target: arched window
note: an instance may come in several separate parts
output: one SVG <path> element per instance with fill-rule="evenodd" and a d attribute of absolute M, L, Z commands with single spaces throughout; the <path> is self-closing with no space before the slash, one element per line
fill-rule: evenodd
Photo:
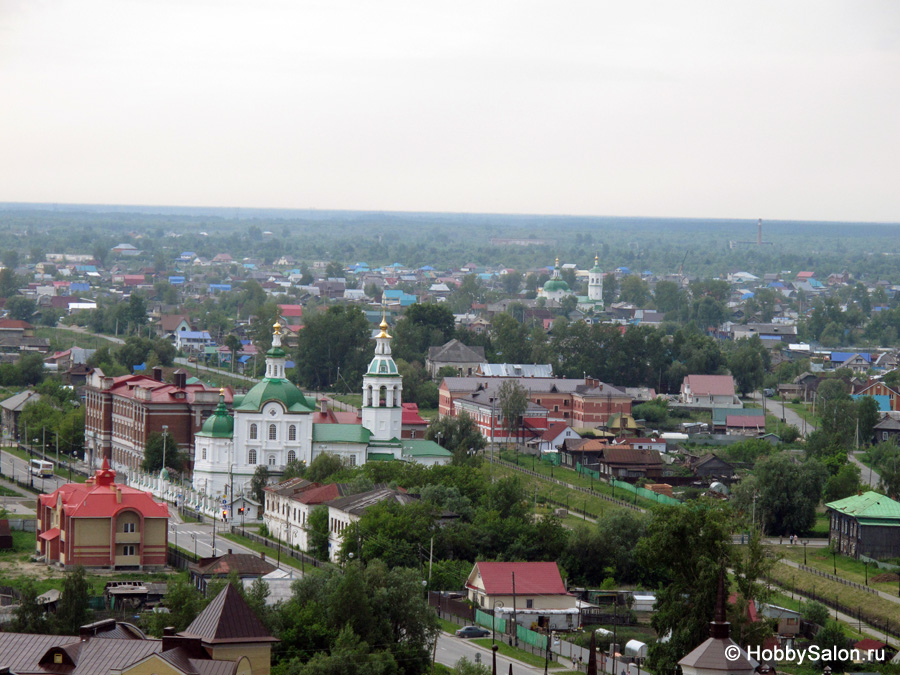
<path fill-rule="evenodd" d="M 257 464 L 257 454 L 255 449 L 250 449 L 248 455 L 248 464 L 253 465 Z"/>
<path fill-rule="evenodd" d="M 296 461 L 296 455 L 295 451 L 292 450 L 288 452 L 287 459 L 288 463 L 292 463 Z"/>
<path fill-rule="evenodd" d="M 270 454 L 268 457 L 268 465 L 271 466 L 275 466 L 275 455 Z"/>
<path fill-rule="evenodd" d="M 250 425 L 249 432 L 249 438 L 252 440 L 256 440 L 258 437 L 258 429 L 257 424 L 254 423 Z"/>
<path fill-rule="evenodd" d="M 277 440 L 277 428 L 275 424 L 268 424 L 268 440 Z"/>
<path fill-rule="evenodd" d="M 207 459 L 207 448 L 203 448 L 202 451 L 202 459 L 205 460 Z"/>
<path fill-rule="evenodd" d="M 296 441 L 296 426 L 294 425 L 290 425 L 288 429 L 288 440 L 291 441 Z"/>

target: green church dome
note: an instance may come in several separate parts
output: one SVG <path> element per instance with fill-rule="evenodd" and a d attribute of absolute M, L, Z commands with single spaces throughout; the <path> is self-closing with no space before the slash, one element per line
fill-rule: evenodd
<path fill-rule="evenodd" d="M 234 420 L 228 413 L 223 400 L 220 396 L 220 401 L 218 406 L 214 412 L 204 423 L 200 432 L 196 433 L 199 436 L 221 438 L 229 438 L 233 437 Z"/>
<path fill-rule="evenodd" d="M 571 290 L 569 286 L 563 279 L 550 279 L 544 284 L 543 288 L 544 292 L 567 292 Z"/>
<path fill-rule="evenodd" d="M 300 389 L 290 381 L 280 378 L 266 378 L 254 386 L 241 400 L 239 404 L 235 406 L 235 410 L 250 412 L 260 411 L 266 402 L 273 400 L 280 402 L 288 410 L 295 412 L 311 412 L 315 409 L 309 403 Z"/>

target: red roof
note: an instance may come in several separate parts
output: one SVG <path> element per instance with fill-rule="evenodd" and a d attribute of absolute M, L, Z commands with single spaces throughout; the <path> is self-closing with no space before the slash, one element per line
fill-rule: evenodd
<path fill-rule="evenodd" d="M 407 426 L 405 425 L 427 426 L 428 422 L 419 415 L 417 403 L 402 403 L 402 425 Z"/>
<path fill-rule="evenodd" d="M 560 422 L 551 424 L 547 430 L 541 434 L 541 438 L 547 441 L 551 441 L 557 438 L 560 434 L 564 432 L 568 425 Z"/>
<path fill-rule="evenodd" d="M 883 649 L 887 647 L 886 643 L 870 638 L 865 638 L 855 643 L 854 648 L 860 651 L 879 650 Z"/>
<path fill-rule="evenodd" d="M 60 532 L 59 528 L 53 528 L 38 535 L 38 538 L 48 541 L 55 539 L 59 536 Z"/>
<path fill-rule="evenodd" d="M 733 377 L 729 375 L 689 375 L 685 377 L 685 384 L 690 387 L 692 395 L 711 395 L 732 396 L 735 394 L 734 381 Z"/>
<path fill-rule="evenodd" d="M 177 401 L 194 402 L 196 392 L 219 391 L 201 383 L 189 384 L 182 389 L 171 383 L 157 381 L 144 375 L 125 375 L 113 379 L 113 384 L 109 391 L 113 394 L 128 398 L 136 398 L 136 390 L 150 390 L 150 400 L 155 403 L 161 403 Z M 224 388 L 225 403 L 233 403 L 233 391 L 229 388 Z M 184 393 L 183 397 L 176 395 Z"/>
<path fill-rule="evenodd" d="M 293 500 L 305 504 L 321 504 L 343 496 L 337 484 L 334 483 L 309 489 L 303 492 L 297 497 Z"/>
<path fill-rule="evenodd" d="M 29 329 L 33 327 L 30 323 L 22 320 L 8 319 L 0 319 L 0 329 Z"/>
<path fill-rule="evenodd" d="M 303 306 L 301 305 L 283 304 L 278 305 L 281 312 L 281 315 L 287 318 L 290 317 L 295 317 L 300 318 L 303 314 Z"/>
<path fill-rule="evenodd" d="M 726 415 L 726 427 L 749 428 L 765 429 L 765 418 L 761 416 L 733 415 Z"/>
<path fill-rule="evenodd" d="M 758 619 L 757 608 L 756 610 L 755 602 L 752 598 L 747 605 L 747 617 L 751 623 L 755 623 Z M 737 605 L 738 594 L 735 592 L 730 595 L 727 602 L 731 605 Z"/>
<path fill-rule="evenodd" d="M 71 483 L 63 485 L 52 493 L 39 496 L 41 505 L 53 509 L 60 501 L 68 517 L 85 518 L 102 518 L 111 517 L 125 509 L 137 510 L 144 518 L 168 518 L 168 505 L 156 502 L 150 493 L 114 482 L 115 472 L 109 469 L 108 461 L 104 460 L 103 467 L 83 484 Z"/>
<path fill-rule="evenodd" d="M 515 574 L 516 595 L 558 595 L 567 594 L 556 562 L 477 562 L 476 566 L 481 576 L 486 595 L 512 595 L 512 575 Z"/>

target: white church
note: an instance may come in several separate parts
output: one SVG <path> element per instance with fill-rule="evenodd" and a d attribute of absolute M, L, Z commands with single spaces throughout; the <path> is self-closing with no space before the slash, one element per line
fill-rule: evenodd
<path fill-rule="evenodd" d="M 401 439 L 402 405 L 402 380 L 392 356 L 387 321 L 383 319 L 376 339 L 375 354 L 363 379 L 363 398 L 361 416 L 356 423 L 337 423 L 335 417 L 317 409 L 296 385 L 285 378 L 286 353 L 281 346 L 281 326 L 277 322 L 273 327 L 272 348 L 266 353 L 266 373 L 264 379 L 242 396 L 234 395 L 233 416 L 229 414 L 222 395 L 217 408 L 196 435 L 194 451 L 193 488 L 199 492 L 217 498 L 227 498 L 233 484 L 236 496 L 249 488 L 250 481 L 259 465 L 267 465 L 271 476 L 277 478 L 289 462 L 302 461 L 308 466 L 316 456 L 325 453 L 337 455 L 349 466 L 361 465 L 369 461 L 409 461 L 428 465 L 449 463 L 452 454 L 433 441 Z"/>

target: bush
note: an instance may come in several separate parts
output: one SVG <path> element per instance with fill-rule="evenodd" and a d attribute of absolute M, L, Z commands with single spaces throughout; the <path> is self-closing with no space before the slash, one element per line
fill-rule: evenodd
<path fill-rule="evenodd" d="M 801 611 L 802 617 L 806 620 L 817 624 L 821 626 L 825 626 L 829 618 L 830 614 L 829 609 L 824 605 L 815 601 L 808 601 L 803 603 Z"/>

